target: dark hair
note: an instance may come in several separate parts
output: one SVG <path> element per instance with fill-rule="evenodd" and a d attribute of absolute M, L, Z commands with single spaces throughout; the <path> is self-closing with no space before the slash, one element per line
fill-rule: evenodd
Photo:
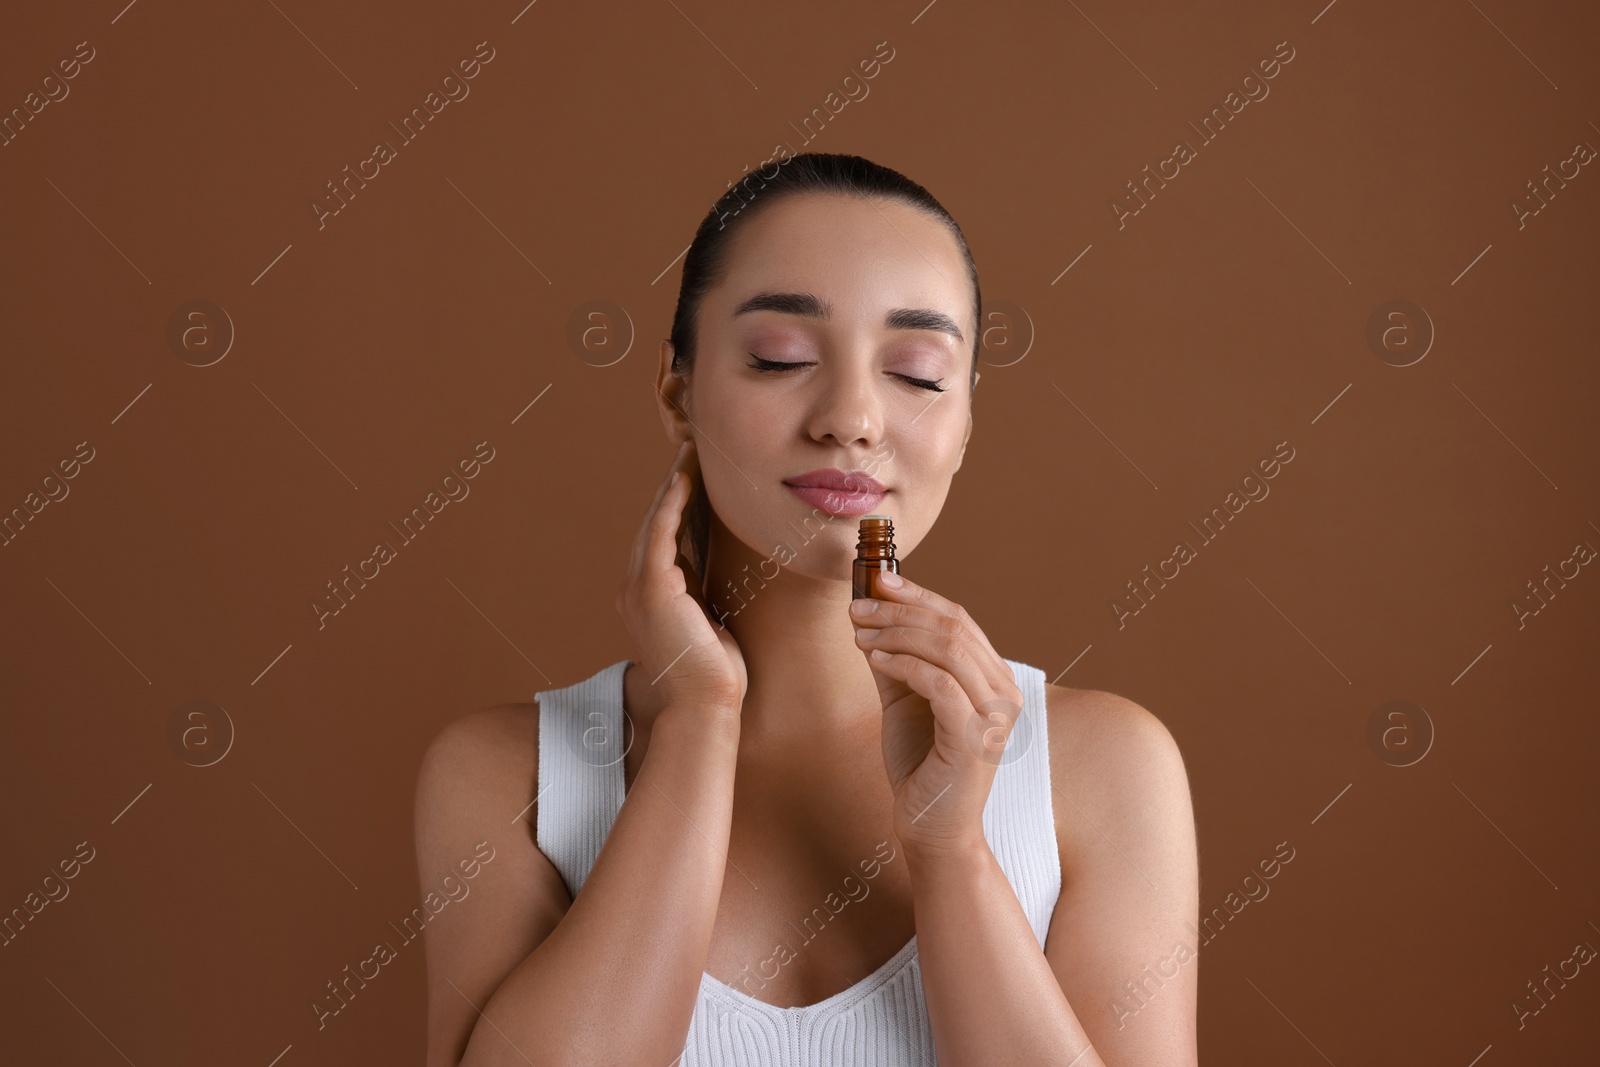
<path fill-rule="evenodd" d="M 685 256 L 670 338 L 673 348 L 671 371 L 687 379 L 694 365 L 699 310 L 705 294 L 724 279 L 729 251 L 728 243 L 741 221 L 785 198 L 807 193 L 848 195 L 896 201 L 919 210 L 945 225 L 954 237 L 966 265 L 973 292 L 973 316 L 972 361 L 969 376 L 969 401 L 976 381 L 981 323 L 981 300 L 976 265 L 964 235 L 952 216 L 925 188 L 900 173 L 856 155 L 837 153 L 804 153 L 792 156 L 780 148 L 781 161 L 768 160 L 723 193 L 701 222 Z M 706 593 L 706 554 L 709 531 L 709 503 L 702 486 L 698 486 L 687 507 L 687 523 L 692 559 Z M 768 164 L 776 168 L 767 174 Z"/>

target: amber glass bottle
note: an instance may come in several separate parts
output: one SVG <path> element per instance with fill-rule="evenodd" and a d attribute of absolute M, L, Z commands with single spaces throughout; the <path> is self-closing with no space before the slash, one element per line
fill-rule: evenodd
<path fill-rule="evenodd" d="M 857 556 L 852 565 L 853 599 L 879 597 L 877 583 L 878 575 L 888 570 L 899 574 L 894 544 L 892 519 L 885 515 L 866 515 L 860 519 Z"/>

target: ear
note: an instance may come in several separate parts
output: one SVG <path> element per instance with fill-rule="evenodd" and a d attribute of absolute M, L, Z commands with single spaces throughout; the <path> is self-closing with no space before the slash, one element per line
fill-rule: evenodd
<path fill-rule="evenodd" d="M 656 398 L 658 410 L 669 442 L 676 447 L 692 437 L 692 428 L 681 409 L 685 398 L 686 380 L 672 372 L 674 347 L 669 338 L 661 341 L 658 371 L 656 381 Z"/>
<path fill-rule="evenodd" d="M 969 441 L 972 433 L 974 423 L 971 412 L 969 411 L 968 421 L 960 452 L 958 453 L 957 462 L 952 473 L 959 470 Z"/>

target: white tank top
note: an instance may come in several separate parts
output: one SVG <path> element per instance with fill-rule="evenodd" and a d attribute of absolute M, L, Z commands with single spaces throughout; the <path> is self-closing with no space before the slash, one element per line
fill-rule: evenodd
<path fill-rule="evenodd" d="M 875 1065 L 879 1067 L 928 1067 L 937 1063 L 914 937 L 866 979 L 820 1002 L 800 1007 L 776 1008 L 703 973 L 681 1067 L 798 1067 L 802 1065 Z M 562 876 L 576 899 L 625 799 L 623 755 L 634 738 L 623 733 L 623 676 L 631 661 L 625 659 L 571 686 L 537 692 L 539 723 L 536 843 Z M 984 835 L 1016 895 L 1042 949 L 1062 884 L 1054 825 L 1043 671 L 1006 659 L 1024 696 L 1024 709 L 1010 734 L 982 814 Z"/>

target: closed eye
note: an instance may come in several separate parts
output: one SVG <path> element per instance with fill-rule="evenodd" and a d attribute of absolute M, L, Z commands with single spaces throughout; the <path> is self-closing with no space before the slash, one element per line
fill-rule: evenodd
<path fill-rule="evenodd" d="M 755 362 L 747 365 L 751 368 L 759 372 L 783 372 L 813 365 L 807 362 L 770 361 L 750 353 L 751 357 Z M 893 375 L 921 389 L 939 392 L 947 391 L 939 383 L 944 379 L 928 380 L 897 373 Z"/>

